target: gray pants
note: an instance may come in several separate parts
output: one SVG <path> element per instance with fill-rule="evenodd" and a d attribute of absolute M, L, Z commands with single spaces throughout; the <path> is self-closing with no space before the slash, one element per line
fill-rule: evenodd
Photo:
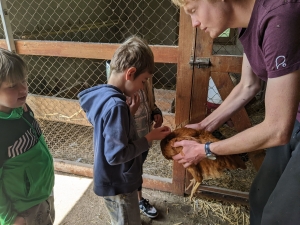
<path fill-rule="evenodd" d="M 105 205 L 109 213 L 111 220 L 111 224 L 114 225 L 141 225 L 140 211 L 138 201 L 137 190 L 131 193 L 122 194 L 114 196 L 107 196 L 103 197 Z"/>
<path fill-rule="evenodd" d="M 55 216 L 54 203 L 54 197 L 50 196 L 48 199 L 41 203 L 35 206 L 34 206 L 23 212 L 18 215 L 24 218 L 26 222 L 26 225 L 53 225 L 54 223 Z"/>
<path fill-rule="evenodd" d="M 265 158 L 261 167 L 257 175 L 252 184 L 249 195 L 250 205 L 250 225 L 293 225 L 300 224 L 300 123 L 296 121 L 290 142 L 285 145 L 271 148 L 267 150 Z"/>

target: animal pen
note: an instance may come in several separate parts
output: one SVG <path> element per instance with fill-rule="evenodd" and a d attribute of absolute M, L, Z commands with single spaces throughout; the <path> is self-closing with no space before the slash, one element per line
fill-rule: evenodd
<path fill-rule="evenodd" d="M 148 1 L 132 0 L 123 1 L 103 0 L 39 0 L 9 1 L 1 0 L 2 11 L 0 36 L 1 36 L 0 46 L 15 51 L 22 56 L 27 63 L 29 70 L 28 81 L 30 94 L 27 102 L 34 112 L 41 126 L 50 149 L 55 159 L 55 170 L 92 177 L 93 151 L 93 130 L 78 102 L 77 95 L 83 89 L 100 84 L 106 83 L 105 62 L 110 59 L 119 44 L 132 34 L 139 35 L 148 41 L 154 54 L 156 71 L 153 78 L 155 91 L 156 103 L 163 112 L 164 124 L 174 129 L 183 126 L 192 121 L 199 121 L 207 115 L 207 106 L 211 103 L 216 106 L 228 95 L 240 77 L 242 61 L 242 49 L 237 39 L 237 31 L 232 28 L 214 40 L 200 30 L 192 28 L 189 16 L 172 4 L 170 0 L 152 0 Z M 144 166 L 144 187 L 182 195 L 189 192 L 185 190 L 189 183 L 190 176 L 181 165 L 165 160 L 160 151 L 159 143 L 155 141 Z M 255 174 L 255 169 L 249 160 L 249 169 L 232 173 L 228 172 L 227 180 L 215 184 L 208 180 L 206 185 L 201 185 L 198 194 L 210 195 L 247 202 L 249 186 Z M 224 126 L 219 131 L 230 130 L 231 135 L 252 126 L 247 111 L 243 108 L 231 118 L 234 128 Z M 260 152 L 248 156 L 257 168 L 262 158 Z M 233 184 L 241 184 L 245 182 L 244 186 L 236 188 Z M 248 177 L 249 181 L 244 180 Z"/>

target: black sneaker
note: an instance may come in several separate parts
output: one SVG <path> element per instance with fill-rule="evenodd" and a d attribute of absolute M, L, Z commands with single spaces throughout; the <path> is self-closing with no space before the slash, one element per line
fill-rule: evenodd
<path fill-rule="evenodd" d="M 141 211 L 147 216 L 150 218 L 154 218 L 158 216 L 158 213 L 156 209 L 150 204 L 148 199 L 141 198 L 143 199 L 139 201 L 139 205 L 140 211 Z"/>

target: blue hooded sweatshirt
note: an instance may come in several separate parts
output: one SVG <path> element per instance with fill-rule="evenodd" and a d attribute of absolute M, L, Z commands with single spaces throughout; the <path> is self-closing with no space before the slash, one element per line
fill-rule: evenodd
<path fill-rule="evenodd" d="M 139 138 L 136 131 L 133 117 L 131 116 L 129 108 L 126 102 L 126 98 L 121 91 L 117 87 L 107 84 L 103 84 L 85 90 L 79 93 L 78 97 L 81 106 L 86 113 L 89 122 L 93 125 L 94 129 L 94 193 L 100 196 L 112 196 L 124 193 L 129 193 L 137 189 L 142 183 L 142 161 L 141 154 L 149 149 L 146 137 Z"/>

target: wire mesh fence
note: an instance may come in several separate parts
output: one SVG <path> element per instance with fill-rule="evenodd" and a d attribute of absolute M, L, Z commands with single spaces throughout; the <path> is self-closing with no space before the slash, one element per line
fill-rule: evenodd
<path fill-rule="evenodd" d="M 144 1 L 136 0 L 121 1 L 113 0 L 22 0 L 11 0 L 7 3 L 14 39 L 31 40 L 113 43 L 121 43 L 129 36 L 133 34 L 143 37 L 152 45 L 165 45 L 174 46 L 178 45 L 179 15 L 179 9 L 168 0 L 161 1 L 157 0 Z M 40 123 L 52 153 L 55 157 L 93 164 L 92 133 L 93 129 L 87 121 L 77 101 L 77 96 L 80 91 L 96 85 L 106 83 L 106 72 L 105 60 L 76 58 L 22 55 L 28 65 L 29 71 L 28 79 L 29 91 L 32 95 L 28 101 Z M 170 126 L 172 130 L 175 129 L 175 109 L 176 87 L 177 64 L 163 63 L 156 63 L 153 81 L 156 103 L 163 112 L 164 124 Z M 147 174 L 168 177 L 172 177 L 172 162 L 165 160 L 160 153 L 159 142 L 155 142 L 146 161 L 144 170 Z M 231 55 L 242 54 L 242 50 L 237 39 L 237 31 L 226 32 L 213 42 L 213 54 L 224 54 Z M 222 101 L 211 79 L 209 86 L 208 102 L 219 105 Z M 0 32 L 0 38 L 5 38 L 2 22 Z M 239 75 L 231 74 L 231 78 L 238 79 Z"/>
<path fill-rule="evenodd" d="M 14 38 L 18 39 L 33 40 L 45 40 L 68 41 L 116 43 L 120 43 L 131 34 L 137 34 L 148 40 L 149 44 L 168 45 L 177 45 L 178 39 L 178 9 L 169 1 L 150 0 L 152 1 L 138 0 L 121 1 L 113 0 L 104 0 L 100 1 L 94 0 L 53 0 L 49 1 L 45 0 L 26 0 L 22 1 L 16 0 L 11 0 L 7 2 Z"/>

